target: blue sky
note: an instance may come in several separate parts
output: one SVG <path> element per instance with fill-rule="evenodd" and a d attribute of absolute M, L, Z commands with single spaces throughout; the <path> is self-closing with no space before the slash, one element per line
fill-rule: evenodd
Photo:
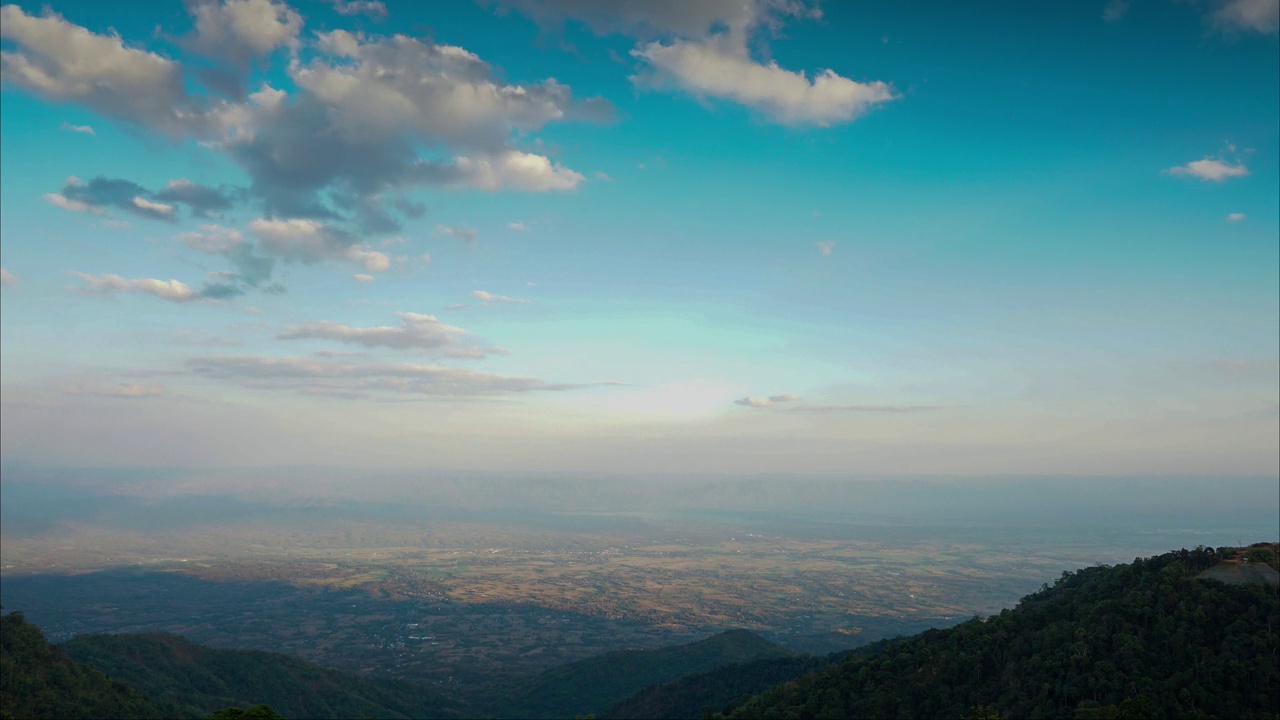
<path fill-rule="evenodd" d="M 236 0 L 197 4 L 53 2 L 4 5 L 0 213 L 4 275 L 0 376 L 6 460 L 48 464 L 201 466 L 297 464 L 640 472 L 1277 474 L 1280 445 L 1280 79 L 1276 0 L 1104 3 L 808 3 L 797 0 L 384 2 L 293 3 Z"/>

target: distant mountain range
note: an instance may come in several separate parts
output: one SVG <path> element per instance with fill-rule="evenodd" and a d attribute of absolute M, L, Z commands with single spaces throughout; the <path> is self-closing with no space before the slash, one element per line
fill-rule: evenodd
<path fill-rule="evenodd" d="M 1112 567 L 1092 567 L 1068 573 L 999 615 L 827 657 L 797 656 L 748 631 L 728 631 L 694 643 L 651 650 L 623 650 L 557 667 L 515 683 L 505 692 L 469 707 L 435 690 L 406 681 L 373 679 L 326 669 L 280 653 L 211 649 L 171 635 L 84 635 L 55 648 L 18 612 L 0 618 L 0 716 L 5 720 L 33 718 L 192 718 L 239 717 L 224 708 L 268 705 L 285 718 L 462 718 L 466 717 L 739 718 L 1074 718 L 1276 718 L 1280 713 L 1280 595 L 1272 572 L 1241 569 L 1276 566 L 1280 545 L 1261 544 L 1244 549 L 1183 550 Z"/>

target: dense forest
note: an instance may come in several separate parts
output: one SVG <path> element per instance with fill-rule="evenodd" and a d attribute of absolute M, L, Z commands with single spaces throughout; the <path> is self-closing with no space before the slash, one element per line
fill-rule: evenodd
<path fill-rule="evenodd" d="M 694 643 L 648 650 L 622 650 L 552 668 L 515 687 L 493 711 L 500 717 L 523 718 L 556 718 L 590 715 L 600 716 L 620 701 L 649 686 L 730 664 L 789 655 L 788 651 L 745 629 L 724 632 Z"/>
<path fill-rule="evenodd" d="M 613 720 L 677 720 L 702 717 L 708 709 L 720 709 L 731 703 L 753 696 L 781 683 L 838 662 L 846 654 L 836 653 L 825 657 L 801 656 L 764 659 L 748 663 L 728 665 L 705 672 L 688 675 L 670 682 L 651 686 L 616 704 L 604 717 Z"/>
<path fill-rule="evenodd" d="M 1195 576 L 1223 559 L 1212 548 L 1173 552 L 1112 567 L 1100 566 L 1062 574 L 1054 585 L 1024 598 L 1017 608 L 986 618 L 977 618 L 951 629 L 929 631 L 894 644 L 873 656 L 849 658 L 841 664 L 784 684 L 726 712 L 732 718 L 1079 718 L 1275 718 L 1280 711 L 1280 600 L 1276 586 L 1258 583 L 1231 585 Z"/>
<path fill-rule="evenodd" d="M 224 720 L 271 720 L 275 718 L 444 718 L 469 717 L 459 704 L 427 688 L 407 682 L 374 680 L 322 668 L 298 659 L 276 653 L 211 649 L 176 637 L 156 634 L 85 635 L 61 646 L 51 646 L 37 627 L 27 622 L 20 611 L 0 617 L 0 713 L 4 720 L 122 718 L 182 718 Z"/>
<path fill-rule="evenodd" d="M 100 671 L 77 663 L 49 644 L 38 627 L 26 622 L 22 613 L 14 612 L 0 617 L 0 716 L 5 720 L 25 720 L 32 718 L 90 719 L 95 718 L 166 718 L 170 715 L 134 689 L 119 681 L 110 679 Z"/>
<path fill-rule="evenodd" d="M 116 635 L 82 635 L 58 647 L 70 658 L 95 668 L 135 688 L 176 717 L 203 718 L 215 709 L 265 704 L 287 718 L 448 718 L 466 716 L 459 704 L 430 689 L 407 681 L 378 680 L 327 669 L 293 657 L 270 652 L 207 648 L 175 636 L 159 634 L 120 634 Z"/>

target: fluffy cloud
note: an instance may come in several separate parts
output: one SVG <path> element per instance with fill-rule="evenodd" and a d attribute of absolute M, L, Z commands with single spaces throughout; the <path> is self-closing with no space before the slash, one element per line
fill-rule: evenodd
<path fill-rule="evenodd" d="M 366 284 L 374 282 L 376 278 L 372 275 L 366 274 L 353 274 L 353 279 L 362 284 Z"/>
<path fill-rule="evenodd" d="M 894 99 L 896 95 L 888 84 L 879 81 L 860 83 L 841 76 L 829 69 L 816 73 L 811 80 L 803 73 L 783 69 L 774 62 L 763 64 L 751 59 L 745 45 L 739 45 L 727 34 L 702 41 L 651 42 L 632 50 L 632 55 L 647 62 L 654 71 L 649 75 L 636 76 L 638 82 L 658 86 L 671 85 L 698 96 L 726 99 L 757 110 L 779 124 L 827 126 L 853 120 L 875 105 Z"/>
<path fill-rule="evenodd" d="M 244 64 L 277 48 L 296 45 L 303 21 L 300 15 L 286 4 L 264 0 L 224 0 L 220 2 L 207 0 L 190 4 L 189 9 L 194 18 L 195 34 L 188 43 L 193 50 L 207 56 L 224 59 L 240 64 Z"/>
<path fill-rule="evenodd" d="M 820 241 L 815 244 L 823 256 L 828 256 L 832 255 L 836 245 L 836 241 Z"/>
<path fill-rule="evenodd" d="M 694 3 L 671 0 L 504 0 L 503 4 L 515 7 L 545 26 L 573 18 L 584 22 L 598 33 L 622 33 L 640 41 L 631 54 L 649 65 L 649 72 L 632 77 L 637 83 L 655 87 L 670 86 L 702 98 L 717 98 L 742 104 L 781 124 L 825 126 L 854 120 L 874 105 L 896 98 L 891 86 L 883 82 L 858 83 L 826 69 L 809 78 L 803 72 L 789 71 L 772 62 L 761 63 L 751 57 L 752 40 L 762 32 L 776 32 L 788 19 L 822 17 L 817 5 L 797 0 L 704 0 Z"/>
<path fill-rule="evenodd" d="M 109 207 L 150 219 L 172 221 L 177 219 L 177 204 L 186 204 L 197 217 L 207 217 L 231 207 L 235 191 L 202 186 L 186 180 L 173 180 L 164 190 L 154 193 L 129 180 L 99 176 L 87 182 L 75 177 L 69 177 L 60 192 L 45 195 L 46 201 L 71 211 L 104 214 Z"/>
<path fill-rule="evenodd" d="M 83 292 L 108 295 L 120 293 L 139 293 L 152 295 L 173 302 L 187 302 L 200 298 L 198 294 L 185 284 L 176 280 L 167 281 L 147 278 L 139 279 L 127 279 L 115 274 L 95 275 L 78 272 L 71 272 L 84 283 Z"/>
<path fill-rule="evenodd" d="M 259 250 L 270 256 L 311 265 L 326 259 L 351 262 L 362 266 L 369 271 L 384 271 L 390 268 L 390 258 L 385 253 L 372 249 L 366 244 L 359 243 L 352 234 L 335 226 L 314 220 L 293 218 L 285 220 L 259 219 L 250 222 L 249 229 L 259 240 Z"/>
<path fill-rule="evenodd" d="M 758 408 L 767 408 L 774 407 L 781 404 L 793 402 L 800 400 L 799 396 L 792 394 L 784 394 L 766 397 L 752 396 L 745 397 L 734 401 L 735 404 L 747 407 Z"/>
<path fill-rule="evenodd" d="M 266 85 L 247 96 L 240 88 L 245 65 L 282 47 L 300 47 L 302 18 L 282 2 L 267 0 L 227 0 L 191 4 L 196 26 L 187 46 L 214 59 L 215 67 L 193 70 L 208 91 L 187 93 L 189 79 L 178 62 L 126 45 L 119 36 L 95 34 L 52 13 L 36 17 L 11 4 L 3 7 L 3 62 L 4 84 L 22 88 L 50 100 L 79 103 L 111 118 L 177 138 L 193 138 L 206 148 L 226 154 L 252 178 L 246 196 L 260 203 L 264 217 L 313 219 L 346 224 L 365 233 L 394 233 L 405 218 L 420 217 L 425 209 L 400 195 L 418 186 L 542 192 L 573 189 L 584 176 L 544 156 L 514 147 L 511 139 L 542 129 L 547 123 L 575 120 L 600 121 L 612 117 L 612 108 L 604 99 L 576 100 L 569 87 L 550 79 L 527 84 L 500 81 L 489 64 L 465 48 L 399 35 L 379 37 L 338 30 L 318 33 L 305 62 L 294 56 L 285 69 L 296 89 L 288 93 Z M 205 216 L 225 210 L 232 199 L 180 183 L 158 193 L 132 195 L 154 204 L 188 204 L 194 214 Z M 338 2 L 339 12 L 381 12 L 379 3 Z M 63 206 L 82 210 L 93 204 L 64 194 Z"/>
<path fill-rule="evenodd" d="M 110 207 L 151 219 L 170 221 L 175 219 L 175 208 L 169 204 L 152 202 L 146 198 L 150 194 L 146 189 L 128 180 L 98 176 L 87 182 L 74 177 L 69 178 L 58 195 L 77 207 L 105 209 Z M 51 196 L 45 196 L 53 202 L 69 209 L 76 209 L 57 202 Z"/>
<path fill-rule="evenodd" d="M 96 135 L 94 128 L 88 125 L 75 125 L 65 121 L 63 121 L 60 127 L 60 129 L 76 133 L 91 135 Z"/>
<path fill-rule="evenodd" d="M 543 391 L 565 391 L 606 383 L 570 384 L 553 384 L 536 378 L 493 374 L 429 364 L 405 363 L 376 363 L 368 364 L 295 357 L 245 356 L 213 356 L 193 358 L 186 363 L 192 372 L 203 377 L 232 381 L 254 389 L 278 389 L 348 398 L 361 398 L 383 393 L 436 396 L 470 397 Z"/>
<path fill-rule="evenodd" d="M 102 215 L 107 212 L 104 208 L 79 201 L 71 199 L 59 193 L 48 193 L 43 196 L 46 201 L 55 206 L 69 211 L 83 213 Z"/>
<path fill-rule="evenodd" d="M 397 314 L 400 320 L 400 326 L 355 327 L 327 321 L 309 323 L 285 329 L 278 337 L 284 340 L 315 339 L 329 340 L 368 347 L 383 347 L 400 350 L 415 349 L 433 350 L 445 355 L 467 357 L 484 357 L 483 349 L 467 343 L 468 333 L 463 329 L 441 323 L 435 316 L 406 312 Z"/>
<path fill-rule="evenodd" d="M 446 184 L 492 191 L 511 189 L 532 192 L 542 192 L 572 190 L 585 179 L 583 175 L 552 161 L 545 156 L 514 150 L 509 150 L 492 155 L 472 157 L 458 157 L 450 167 L 440 168 L 440 178 L 453 177 Z"/>
<path fill-rule="evenodd" d="M 15 275 L 8 270 L 0 267 L 0 288 L 8 288 L 16 286 L 18 281 Z"/>
<path fill-rule="evenodd" d="M 494 294 L 481 290 L 476 290 L 471 294 L 479 301 L 486 304 L 492 303 L 515 304 L 527 304 L 530 300 L 516 298 Z"/>
<path fill-rule="evenodd" d="M 103 295 L 130 294 L 148 294 L 174 303 L 185 303 L 197 301 L 222 301 L 245 294 L 245 283 L 237 273 L 211 273 L 209 278 L 199 290 L 195 290 L 181 281 L 146 278 L 129 279 L 115 274 L 102 274 L 96 275 L 74 271 L 70 274 L 80 279 L 84 285 L 72 289 L 88 294 Z"/>
<path fill-rule="evenodd" d="M 156 200 L 168 203 L 181 203 L 189 207 L 193 215 L 200 217 L 212 217 L 232 208 L 234 203 L 243 193 L 237 189 L 215 188 L 198 184 L 185 179 L 172 180 L 163 190 L 153 194 Z"/>
<path fill-rule="evenodd" d="M 1227 222 L 1239 222 L 1244 220 L 1247 216 L 1243 213 L 1230 213 L 1225 218 Z"/>
<path fill-rule="evenodd" d="M 507 228 L 512 231 L 523 232 L 530 230 L 523 222 L 511 222 L 507 224 Z"/>
<path fill-rule="evenodd" d="M 0 6 L 0 39 L 13 44 L 15 49 L 0 52 L 0 67 L 5 83 L 21 87 L 45 99 L 57 102 L 76 102 L 106 116 L 173 135 L 184 134 L 190 130 L 192 103 L 184 88 L 182 69 L 178 63 L 147 51 L 128 47 L 119 36 L 95 34 L 48 10 L 41 16 L 29 15 L 16 5 Z"/>
<path fill-rule="evenodd" d="M 397 221 L 389 213 L 386 194 L 421 185 L 496 190 L 552 191 L 574 188 L 583 176 L 542 156 L 518 150 L 507 145 L 513 133 L 535 131 L 550 122 L 601 118 L 609 107 L 602 101 L 576 102 L 567 86 L 551 80 L 529 86 L 498 82 L 489 65 L 468 50 L 397 35 L 379 39 L 337 30 L 318 35 L 317 46 L 324 55 L 290 66 L 289 73 L 299 90 L 293 98 L 268 87 L 219 117 L 224 136 L 216 143 L 254 178 L 252 191 L 262 199 L 267 215 L 332 219 L 340 215 L 320 195 L 327 188 L 340 206 L 361 209 L 353 218 L 367 229 L 393 232 Z M 455 157 L 428 161 L 419 156 L 419 148 L 455 151 Z M 407 215 L 405 205 L 392 201 L 389 206 Z"/>
<path fill-rule="evenodd" d="M 223 274 L 219 296 L 224 298 L 244 294 L 249 288 L 262 288 L 273 293 L 284 290 L 279 285 L 267 285 L 271 278 L 277 258 L 262 254 L 249 242 L 239 230 L 212 224 L 201 225 L 200 231 L 192 231 L 179 235 L 178 239 L 189 248 L 197 252 L 223 256 L 235 267 L 235 272 Z"/>
<path fill-rule="evenodd" d="M 1200 160 L 1192 161 L 1180 166 L 1173 167 L 1166 170 L 1168 174 L 1179 176 L 1188 176 L 1211 182 L 1223 182 L 1230 178 L 1248 176 L 1250 171 L 1242 164 L 1233 164 L 1219 159 L 1206 157 Z"/>
<path fill-rule="evenodd" d="M 1211 21 L 1218 28 L 1225 31 L 1248 31 L 1266 34 L 1275 33 L 1280 27 L 1280 0 L 1227 0 L 1212 14 Z"/>

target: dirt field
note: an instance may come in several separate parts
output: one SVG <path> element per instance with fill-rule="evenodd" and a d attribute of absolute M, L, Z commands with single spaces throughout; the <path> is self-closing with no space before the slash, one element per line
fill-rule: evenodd
<path fill-rule="evenodd" d="M 1259 563 L 1221 563 L 1202 573 L 1199 577 L 1218 580 L 1228 584 L 1246 584 L 1250 583 L 1280 585 L 1280 572 L 1266 565 Z"/>

